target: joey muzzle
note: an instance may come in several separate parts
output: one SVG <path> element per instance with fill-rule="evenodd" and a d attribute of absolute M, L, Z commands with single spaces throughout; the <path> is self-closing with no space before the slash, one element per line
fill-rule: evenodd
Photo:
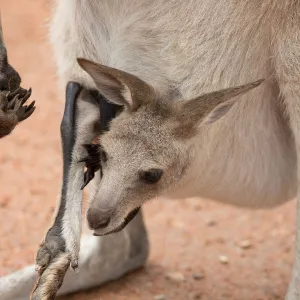
<path fill-rule="evenodd" d="M 118 226 L 111 230 L 107 232 L 105 230 L 109 225 L 113 217 L 113 215 L 114 211 L 112 210 L 103 211 L 95 210 L 90 208 L 87 213 L 87 218 L 90 228 L 94 230 L 94 235 L 96 236 L 100 236 L 107 235 L 112 233 L 116 233 L 124 229 L 134 218 L 138 213 L 141 207 L 137 207 L 130 212 Z"/>

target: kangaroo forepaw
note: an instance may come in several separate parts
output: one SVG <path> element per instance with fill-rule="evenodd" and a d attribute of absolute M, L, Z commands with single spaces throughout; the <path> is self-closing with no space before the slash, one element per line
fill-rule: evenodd
<path fill-rule="evenodd" d="M 24 105 L 29 98 L 31 94 L 31 89 L 27 91 L 19 87 L 15 92 L 11 93 L 10 92 L 6 93 L 0 92 L 0 138 L 10 134 L 18 123 L 26 119 L 31 116 L 35 109 L 35 101 L 28 105 Z"/>
<path fill-rule="evenodd" d="M 30 97 L 31 95 L 31 88 L 27 91 L 21 88 L 20 88 L 15 91 L 16 92 L 6 94 L 8 104 L 7 106 L 7 110 L 15 114 L 17 117 L 18 122 L 21 122 L 31 116 L 35 109 L 35 101 L 33 101 L 28 105 L 24 105 Z"/>

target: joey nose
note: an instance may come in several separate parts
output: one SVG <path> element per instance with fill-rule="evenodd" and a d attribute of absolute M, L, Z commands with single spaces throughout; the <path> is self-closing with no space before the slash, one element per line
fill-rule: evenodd
<path fill-rule="evenodd" d="M 90 228 L 94 230 L 107 228 L 106 227 L 109 225 L 111 218 L 111 211 L 103 211 L 95 209 L 88 209 L 87 214 L 87 220 Z"/>

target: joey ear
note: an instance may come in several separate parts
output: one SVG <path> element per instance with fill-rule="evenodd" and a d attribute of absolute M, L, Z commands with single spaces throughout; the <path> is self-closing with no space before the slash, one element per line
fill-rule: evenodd
<path fill-rule="evenodd" d="M 131 110 L 135 110 L 145 101 L 154 96 L 154 89 L 149 85 L 139 78 L 133 75 L 120 70 L 95 63 L 86 59 L 78 58 L 77 60 L 80 66 L 91 76 L 99 90 L 100 93 L 109 101 L 114 103 L 118 105 L 124 105 Z"/>
<path fill-rule="evenodd" d="M 236 96 L 241 95 L 247 92 L 260 85 L 265 79 L 262 79 L 257 81 L 247 84 L 240 86 L 228 88 L 213 92 L 202 95 L 194 99 L 184 102 L 181 106 L 180 110 L 181 110 L 180 114 L 183 119 L 193 123 L 194 124 L 196 123 L 211 124 L 219 119 L 225 115 L 238 100 Z"/>

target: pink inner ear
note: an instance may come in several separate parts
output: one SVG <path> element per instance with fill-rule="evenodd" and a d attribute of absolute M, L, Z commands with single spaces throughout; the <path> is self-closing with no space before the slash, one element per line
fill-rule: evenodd
<path fill-rule="evenodd" d="M 145 102 L 151 101 L 156 95 L 154 88 L 148 84 L 138 77 L 134 75 L 121 70 L 99 64 L 83 59 L 78 59 L 79 65 L 92 77 L 98 88 L 100 93 L 110 101 L 118 105 L 126 105 L 131 111 L 136 109 Z"/>
<path fill-rule="evenodd" d="M 78 62 L 83 69 L 92 77 L 101 94 L 109 101 L 114 103 L 118 105 L 122 105 L 131 106 L 132 104 L 132 99 L 130 89 L 122 82 L 115 76 L 113 71 L 114 69 L 103 66 L 93 62 L 82 59 L 78 59 Z"/>
<path fill-rule="evenodd" d="M 129 105 L 131 107 L 133 105 L 133 101 L 131 92 L 128 86 L 124 85 L 123 84 L 122 95 L 127 105 Z"/>
<path fill-rule="evenodd" d="M 211 112 L 208 115 L 205 119 L 204 122 L 205 125 L 209 125 L 213 123 L 223 117 L 232 107 L 236 101 L 232 100 L 230 101 L 228 101 L 219 105 Z"/>

